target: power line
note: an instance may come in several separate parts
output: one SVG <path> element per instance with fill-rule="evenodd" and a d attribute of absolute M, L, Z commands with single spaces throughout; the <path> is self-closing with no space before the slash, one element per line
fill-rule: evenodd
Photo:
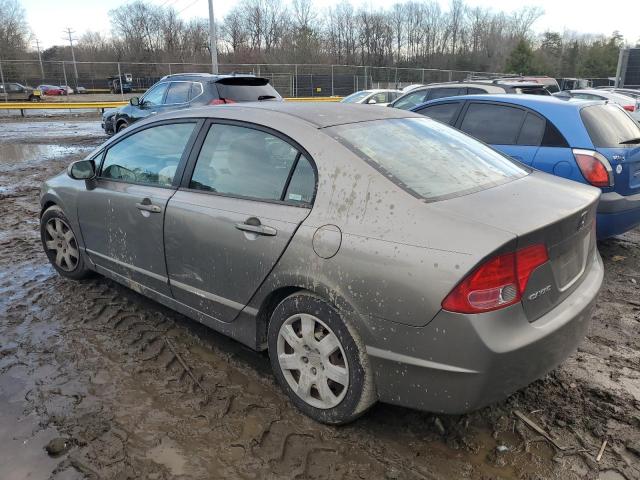
<path fill-rule="evenodd" d="M 73 64 L 74 68 L 75 80 L 75 85 L 77 88 L 78 84 L 78 75 L 77 68 L 74 51 L 73 44 L 73 40 L 76 40 L 71 35 L 75 33 L 69 26 L 64 32 L 68 34 L 68 38 L 71 50 Z"/>

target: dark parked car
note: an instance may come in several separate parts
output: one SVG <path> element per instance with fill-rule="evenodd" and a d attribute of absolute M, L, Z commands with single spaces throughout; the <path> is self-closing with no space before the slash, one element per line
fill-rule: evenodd
<path fill-rule="evenodd" d="M 108 111 L 103 114 L 102 126 L 107 134 L 117 133 L 133 123 L 148 116 L 175 110 L 208 105 L 217 105 L 240 102 L 272 100 L 282 100 L 282 98 L 270 84 L 268 79 L 247 75 L 216 75 L 204 73 L 196 74 L 178 74 L 165 76 L 148 90 L 141 98 L 135 97 L 131 98 L 129 104 L 115 111 Z"/>
<path fill-rule="evenodd" d="M 409 92 L 397 99 L 389 105 L 391 107 L 408 110 L 427 101 L 448 97 L 476 94 L 490 94 L 513 93 L 521 94 L 550 95 L 544 85 L 536 82 L 530 82 L 510 79 L 510 80 L 473 81 L 432 84 L 410 90 Z"/>
<path fill-rule="evenodd" d="M 506 157 L 464 133 L 411 112 L 360 105 L 320 103 L 254 102 L 243 105 L 184 109 L 140 121 L 41 186 L 41 243 L 52 265 L 64 277 L 79 280 L 94 270 L 257 350 L 268 350 L 275 377 L 296 407 L 316 420 L 334 424 L 348 422 L 365 412 L 376 400 L 443 413 L 462 413 L 499 400 L 547 373 L 574 351 L 587 330 L 603 277 L 603 264 L 596 248 L 594 224 L 600 190 L 539 172 Z"/>
<path fill-rule="evenodd" d="M 624 233 L 640 224 L 640 128 L 619 105 L 590 101 L 561 101 L 554 97 L 538 97 L 522 95 L 485 95 L 450 98 L 428 102 L 412 110 L 455 127 L 489 144 L 498 150 L 525 164 L 549 173 L 601 188 L 603 193 L 598 208 L 597 223 L 598 237 L 602 239 Z"/>
<path fill-rule="evenodd" d="M 41 90 L 36 89 L 13 82 L 5 82 L 4 84 L 0 83 L 0 101 L 39 101 L 41 98 Z"/>

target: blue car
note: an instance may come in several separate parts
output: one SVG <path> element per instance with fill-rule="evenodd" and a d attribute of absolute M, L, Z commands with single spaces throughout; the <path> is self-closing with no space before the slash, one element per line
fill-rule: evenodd
<path fill-rule="evenodd" d="M 597 218 L 597 237 L 603 239 L 624 233 L 640 224 L 640 126 L 619 106 L 599 101 L 566 101 L 543 96 L 502 94 L 498 95 L 469 95 L 439 99 L 416 106 L 412 110 L 461 130 L 481 140 L 507 155 L 531 167 L 572 180 L 601 188 L 602 192 Z"/>

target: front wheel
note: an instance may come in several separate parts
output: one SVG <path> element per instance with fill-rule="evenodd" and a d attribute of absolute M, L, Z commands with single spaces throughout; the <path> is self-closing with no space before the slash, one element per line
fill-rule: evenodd
<path fill-rule="evenodd" d="M 59 274 L 65 277 L 77 280 L 83 279 L 90 275 L 91 271 L 87 268 L 79 247 L 76 236 L 70 225 L 69 221 L 62 210 L 57 206 L 52 206 L 45 211 L 42 216 L 40 221 L 41 239 L 44 250 L 50 262 Z"/>
<path fill-rule="evenodd" d="M 319 297 L 309 292 L 301 292 L 289 296 L 278 305 L 272 315 L 268 332 L 268 343 L 271 365 L 277 380 L 297 408 L 316 421 L 329 424 L 343 424 L 352 421 L 364 413 L 375 401 L 372 373 L 363 345 L 355 331 L 347 326 L 336 309 Z"/>

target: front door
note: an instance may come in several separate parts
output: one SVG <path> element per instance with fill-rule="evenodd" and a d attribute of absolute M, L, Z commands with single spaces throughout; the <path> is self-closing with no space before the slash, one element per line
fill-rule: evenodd
<path fill-rule="evenodd" d="M 78 200 L 78 214 L 85 246 L 89 257 L 100 267 L 166 295 L 170 295 L 164 255 L 163 232 L 163 219 L 168 201 L 175 192 L 176 177 L 182 166 L 181 162 L 196 126 L 196 121 L 164 124 L 136 130 L 107 149 L 104 155 L 95 188 L 83 192 Z"/>
<path fill-rule="evenodd" d="M 220 321 L 231 322 L 247 303 L 279 259 L 299 225 L 309 213 L 315 189 L 315 174 L 310 162 L 296 147 L 276 134 L 261 129 L 229 124 L 216 123 L 211 126 L 204 140 L 191 175 L 187 171 L 181 188 L 168 202 L 165 219 L 165 242 L 167 265 L 171 288 L 176 299 Z"/>

